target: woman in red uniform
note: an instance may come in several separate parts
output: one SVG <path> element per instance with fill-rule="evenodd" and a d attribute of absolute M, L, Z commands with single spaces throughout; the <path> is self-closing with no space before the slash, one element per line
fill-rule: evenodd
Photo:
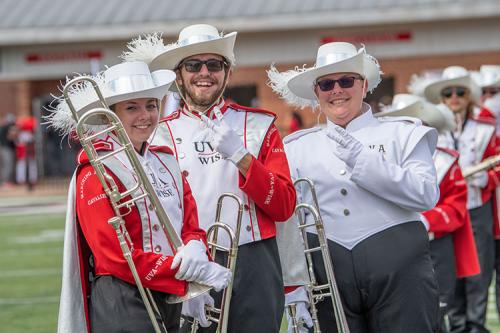
<path fill-rule="evenodd" d="M 175 76 L 171 71 L 150 72 L 146 64 L 139 62 L 129 62 L 110 67 L 101 75 L 94 77 L 107 103 L 120 119 L 130 139 L 138 158 L 175 230 L 185 245 L 179 249 L 172 248 L 148 199 L 137 200 L 131 209 L 122 208 L 120 211 L 130 238 L 128 242 L 139 277 L 144 287 L 151 290 L 158 310 L 154 312 L 161 331 L 178 332 L 181 308 L 180 304 L 169 305 L 165 301 L 169 295 L 184 295 L 187 290 L 187 281 L 193 281 L 221 289 L 225 287 L 231 278 L 230 270 L 208 260 L 205 233 L 198 225 L 197 209 L 188 183 L 181 173 L 172 151 L 167 147 L 149 145 L 147 141 L 157 127 L 159 116 L 159 105 Z M 77 157 L 78 164 L 69 192 L 63 271 L 63 284 L 59 320 L 59 332 L 153 332 L 153 327 L 129 267 L 122 253 L 115 230 L 107 221 L 115 215 L 112 205 L 83 149 Z M 112 157 L 103 160 L 104 166 L 122 192 L 134 185 L 136 176 L 124 152 L 119 152 Z M 81 115 L 100 105 L 90 84 L 81 84 L 70 91 L 70 97 L 77 111 Z M 71 134 L 75 126 L 68 105 L 62 100 L 49 120 L 53 127 L 65 134 Z M 93 144 L 99 154 L 107 154 L 123 147 L 113 132 L 101 135 Z M 95 131 L 99 128 L 91 125 L 88 130 Z"/>

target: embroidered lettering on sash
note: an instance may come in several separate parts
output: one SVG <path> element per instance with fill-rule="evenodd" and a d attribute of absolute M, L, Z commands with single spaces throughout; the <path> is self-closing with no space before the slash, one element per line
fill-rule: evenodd
<path fill-rule="evenodd" d="M 163 180 L 159 177 L 157 177 L 154 173 L 150 172 L 149 175 L 150 175 L 151 183 L 153 186 L 159 198 L 160 197 L 170 197 L 174 195 L 174 193 L 172 187 L 168 182 Z"/>

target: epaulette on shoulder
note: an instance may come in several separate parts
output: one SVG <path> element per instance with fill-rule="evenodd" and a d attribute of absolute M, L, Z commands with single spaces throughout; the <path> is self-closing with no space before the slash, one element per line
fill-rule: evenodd
<path fill-rule="evenodd" d="M 479 113 L 481 114 L 472 117 L 472 119 L 473 119 L 481 123 L 483 123 L 495 126 L 496 124 L 496 119 L 493 117 L 485 113 Z"/>
<path fill-rule="evenodd" d="M 479 110 L 479 112 L 477 114 L 479 118 L 484 118 L 495 119 L 496 121 L 496 117 L 492 111 L 485 107 L 481 107 Z"/>
<path fill-rule="evenodd" d="M 449 154 L 450 155 L 456 158 L 460 157 L 459 156 L 459 154 L 457 150 L 437 146 L 439 147 L 435 147 L 439 150 Z"/>
<path fill-rule="evenodd" d="M 285 144 L 292 142 L 308 134 L 317 132 L 322 130 L 322 128 L 318 126 L 314 127 L 297 131 L 284 137 L 283 142 Z"/>
<path fill-rule="evenodd" d="M 404 116 L 382 116 L 384 117 L 379 117 L 376 119 L 382 122 L 400 122 L 408 124 L 413 124 L 417 126 L 418 126 L 422 125 L 422 121 L 419 119 L 414 117 Z"/>
<path fill-rule="evenodd" d="M 100 140 L 93 143 L 94 149 L 98 152 L 105 151 L 109 151 L 113 150 L 113 145 L 111 142 L 103 141 Z M 81 149 L 77 156 L 77 163 L 78 165 L 82 165 L 90 162 L 87 154 L 84 149 Z"/>
<path fill-rule="evenodd" d="M 180 110 L 177 110 L 173 112 L 165 117 L 161 118 L 159 122 L 164 122 L 171 121 L 171 120 L 179 118 L 180 114 Z"/>
<path fill-rule="evenodd" d="M 155 152 L 166 153 L 164 154 L 174 155 L 174 153 L 172 149 L 166 146 L 163 146 L 151 145 L 149 148 L 150 151 Z"/>
<path fill-rule="evenodd" d="M 263 109 L 254 108 L 250 107 L 243 106 L 235 103 L 228 104 L 230 108 L 235 110 L 238 111 L 246 111 L 250 112 L 263 113 L 273 117 L 276 118 L 276 114 L 270 111 Z"/>

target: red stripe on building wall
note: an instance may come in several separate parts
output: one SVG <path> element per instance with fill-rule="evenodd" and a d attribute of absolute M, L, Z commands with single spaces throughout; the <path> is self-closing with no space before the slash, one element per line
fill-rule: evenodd
<path fill-rule="evenodd" d="M 102 59 L 103 56 L 101 51 L 97 50 L 93 50 L 89 51 L 62 51 L 58 52 L 34 53 L 30 53 L 25 55 L 25 61 L 28 63 L 57 62 L 66 62 L 86 60 L 97 59 Z"/>
<path fill-rule="evenodd" d="M 321 41 L 322 44 L 333 42 L 347 42 L 363 44 L 373 43 L 396 42 L 406 42 L 412 40 L 412 33 L 408 31 L 402 32 L 391 32 L 373 33 L 363 34 L 335 36 L 330 36 L 322 38 Z"/>

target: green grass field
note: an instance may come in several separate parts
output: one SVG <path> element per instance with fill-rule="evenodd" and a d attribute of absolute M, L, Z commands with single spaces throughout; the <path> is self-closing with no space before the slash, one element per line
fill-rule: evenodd
<path fill-rule="evenodd" d="M 39 214 L 14 216 L 0 215 L 0 326 L 2 332 L 11 333 L 31 332 L 42 333 L 52 333 L 56 332 L 61 276 L 64 218 L 64 214 Z M 492 333 L 500 333 L 500 325 L 492 297 L 490 297 L 488 317 L 488 325 Z M 286 332 L 286 323 L 283 323 L 282 332 Z"/>

